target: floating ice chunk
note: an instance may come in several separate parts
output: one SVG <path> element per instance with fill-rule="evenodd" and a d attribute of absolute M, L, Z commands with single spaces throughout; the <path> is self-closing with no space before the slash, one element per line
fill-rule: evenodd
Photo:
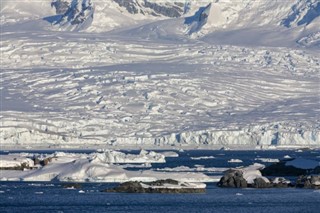
<path fill-rule="evenodd" d="M 279 159 L 265 158 L 256 158 L 254 159 L 262 162 L 275 163 L 280 162 Z"/>
<path fill-rule="evenodd" d="M 202 156 L 198 157 L 191 157 L 192 160 L 196 160 L 209 159 L 213 159 L 216 157 L 212 156 Z"/>
<path fill-rule="evenodd" d="M 107 150 L 102 153 L 98 153 L 94 154 L 92 162 L 107 163 L 164 163 L 165 161 L 165 156 L 162 154 L 151 151 L 150 152 L 143 150 L 141 150 L 140 154 L 137 155 L 133 154 L 126 154 L 121 152 L 109 150 Z"/>
<path fill-rule="evenodd" d="M 160 152 L 160 154 L 164 155 L 166 157 L 179 157 L 179 154 L 175 152 L 171 151 L 167 151 L 165 152 Z"/>
<path fill-rule="evenodd" d="M 228 163 L 242 163 L 243 161 L 239 159 L 232 159 L 228 160 Z"/>

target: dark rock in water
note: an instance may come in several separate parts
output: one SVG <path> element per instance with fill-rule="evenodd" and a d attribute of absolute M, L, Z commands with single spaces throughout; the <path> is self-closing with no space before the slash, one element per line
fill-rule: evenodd
<path fill-rule="evenodd" d="M 270 188 L 272 185 L 269 183 L 264 180 L 266 179 L 260 178 L 256 178 L 255 180 L 254 178 L 254 183 L 252 185 L 253 188 Z"/>
<path fill-rule="evenodd" d="M 276 177 L 278 178 L 273 178 L 271 181 L 272 187 L 277 188 L 285 188 L 292 187 L 295 185 L 291 184 L 291 182 L 290 181 L 282 177 Z"/>
<path fill-rule="evenodd" d="M 262 170 L 261 171 L 262 175 L 265 176 L 293 176 L 306 175 L 308 172 L 308 170 L 297 168 L 293 166 L 286 166 L 286 162 L 288 161 L 282 161 L 268 166 Z"/>
<path fill-rule="evenodd" d="M 309 176 L 299 176 L 296 182 L 296 187 L 303 188 L 316 189 L 320 189 L 320 175 L 313 175 Z"/>
<path fill-rule="evenodd" d="M 231 170 L 226 171 L 223 177 L 222 177 L 218 183 L 218 186 L 222 187 L 237 188 L 245 188 L 249 185 L 247 185 L 247 181 L 243 178 L 243 173 L 239 170 L 229 169 Z"/>
<path fill-rule="evenodd" d="M 104 191 L 102 192 L 107 192 L 128 193 L 205 193 L 205 188 L 190 188 L 182 183 L 183 184 L 179 185 L 179 182 L 174 180 L 168 179 L 166 180 L 156 180 L 158 181 L 144 183 L 136 181 L 131 181 L 122 183 L 118 186 L 111 189 L 102 190 Z M 169 184 L 178 186 L 176 187 L 178 188 L 171 187 L 169 188 L 164 186 L 164 184 Z M 165 187 L 160 187 L 163 186 Z"/>
<path fill-rule="evenodd" d="M 82 188 L 82 185 L 79 183 L 66 183 L 62 184 L 62 187 L 65 188 L 78 189 Z"/>

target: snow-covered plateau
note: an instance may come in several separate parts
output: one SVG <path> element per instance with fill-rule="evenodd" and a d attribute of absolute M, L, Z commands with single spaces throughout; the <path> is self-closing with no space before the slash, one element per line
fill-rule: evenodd
<path fill-rule="evenodd" d="M 134 0 L 61 0 L 21 1 L 1 0 L 1 79 L 0 92 L 1 96 L 0 137 L 2 149 L 25 148 L 89 148 L 94 146 L 107 147 L 142 147 L 159 148 L 163 147 L 250 148 L 261 148 L 320 147 L 320 83 L 319 79 L 320 65 L 320 0 L 262 0 L 178 1 Z"/>

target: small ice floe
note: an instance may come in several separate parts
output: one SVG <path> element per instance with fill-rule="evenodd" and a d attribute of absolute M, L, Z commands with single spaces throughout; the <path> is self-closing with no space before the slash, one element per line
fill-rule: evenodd
<path fill-rule="evenodd" d="M 85 191 L 81 190 L 77 191 L 80 193 L 85 193 Z"/>
<path fill-rule="evenodd" d="M 282 158 L 287 159 L 291 159 L 292 157 L 288 155 L 286 155 Z"/>
<path fill-rule="evenodd" d="M 43 194 L 43 192 L 35 192 L 35 194 Z"/>
<path fill-rule="evenodd" d="M 69 187 L 65 187 L 65 189 L 72 190 L 77 189 L 73 186 Z"/>
<path fill-rule="evenodd" d="M 43 184 L 39 184 L 31 183 L 32 184 L 28 184 L 28 186 L 32 186 L 39 187 L 43 186 Z"/>
<path fill-rule="evenodd" d="M 240 193 L 236 193 L 237 196 L 242 196 L 244 194 Z"/>
<path fill-rule="evenodd" d="M 243 161 L 239 159 L 231 159 L 227 162 L 230 163 L 242 163 Z"/>
<path fill-rule="evenodd" d="M 300 153 L 304 151 L 300 149 L 295 151 L 295 152 L 299 152 Z"/>
<path fill-rule="evenodd" d="M 179 157 L 179 154 L 175 152 L 171 151 L 166 151 L 164 152 L 160 152 L 160 154 L 164 155 L 166 157 Z"/>
<path fill-rule="evenodd" d="M 216 157 L 212 156 L 202 156 L 198 157 L 191 157 L 192 160 L 196 160 L 209 159 L 213 159 Z"/>
<path fill-rule="evenodd" d="M 0 191 L 0 193 L 5 193 L 5 191 Z"/>
<path fill-rule="evenodd" d="M 266 162 L 271 163 L 276 163 L 280 162 L 279 159 L 265 158 L 255 158 L 256 161 Z"/>

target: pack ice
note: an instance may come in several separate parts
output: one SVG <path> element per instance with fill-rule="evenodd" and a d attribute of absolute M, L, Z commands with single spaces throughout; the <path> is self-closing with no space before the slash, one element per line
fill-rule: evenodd
<path fill-rule="evenodd" d="M 137 147 L 159 147 L 186 146 L 251 148 L 320 146 L 319 106 L 320 36 L 320 2 L 316 0 L 271 1 L 267 0 L 173 1 L 135 0 L 122 1 L 118 0 L 99 1 L 95 0 L 65 0 L 19 1 L 3 0 L 1 10 L 1 116 L 0 137 L 2 148 L 76 147 L 85 148 L 96 146 Z"/>

